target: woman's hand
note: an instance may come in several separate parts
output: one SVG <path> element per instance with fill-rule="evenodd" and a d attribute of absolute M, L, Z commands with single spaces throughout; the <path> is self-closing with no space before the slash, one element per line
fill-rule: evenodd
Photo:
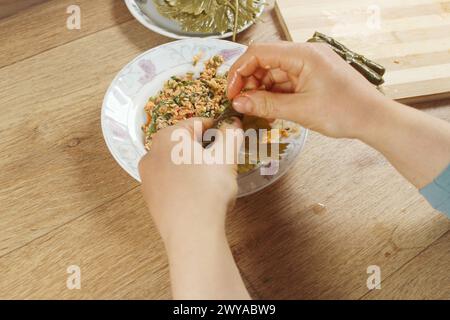
<path fill-rule="evenodd" d="M 357 138 L 381 152 L 399 172 L 418 188 L 424 187 L 446 168 L 450 161 L 450 125 L 444 121 L 437 119 L 417 110 L 400 104 L 389 99 L 383 95 L 369 82 L 329 48 L 328 45 L 315 43 L 279 43 L 275 44 L 255 44 L 250 46 L 247 51 L 233 66 L 229 73 L 228 95 L 237 111 L 267 118 L 277 118 L 295 121 L 303 126 L 328 136 L 339 138 Z M 240 93 L 243 89 L 252 90 Z"/>
<path fill-rule="evenodd" d="M 294 121 L 305 127 L 332 137 L 360 138 L 373 122 L 373 114 L 378 106 L 387 100 L 375 87 L 331 50 L 327 45 L 314 43 L 297 43 L 286 42 L 269 44 L 256 44 L 250 45 L 247 51 L 232 67 L 229 73 L 228 97 L 234 100 L 233 105 L 236 110 L 243 113 L 268 118 L 276 118 Z M 241 94 L 242 89 L 246 91 Z M 257 90 L 262 88 L 266 90 Z"/>
<path fill-rule="evenodd" d="M 194 128 L 194 121 L 201 122 L 204 130 L 212 125 L 212 120 L 196 118 L 184 121 L 175 126 L 164 129 L 155 134 L 150 152 L 142 159 L 139 166 L 142 182 L 143 194 L 155 223 L 164 241 L 169 259 L 173 298 L 178 299 L 249 299 L 250 297 L 240 276 L 239 271 L 235 263 L 225 235 L 225 220 L 227 209 L 233 205 L 237 192 L 237 164 L 226 164 L 225 158 L 222 164 L 175 164 L 172 153 L 177 143 L 170 138 L 175 131 L 184 129 L 190 140 L 192 160 L 195 154 L 207 153 L 222 149 L 224 157 L 232 151 L 236 161 L 238 152 L 233 152 L 240 147 L 242 135 L 237 134 L 231 138 L 223 133 L 227 129 L 241 131 L 239 120 L 235 120 L 234 124 L 224 124 L 221 128 L 223 139 L 216 139 L 212 148 L 203 149 Z"/>
<path fill-rule="evenodd" d="M 203 134 L 203 132 L 194 133 L 194 122 L 201 126 L 203 131 L 211 127 L 212 119 L 193 118 L 182 122 L 177 125 L 163 129 L 154 135 L 151 151 L 142 159 L 139 166 L 144 196 L 151 213 L 164 241 L 169 245 L 171 238 L 186 237 L 200 233 L 211 232 L 217 233 L 224 232 L 225 215 L 227 210 L 234 202 L 237 192 L 237 164 L 194 164 L 194 154 L 200 155 L 204 152 L 211 152 L 211 148 L 203 149 L 200 136 L 196 137 L 195 134 Z M 172 151 L 177 144 L 171 137 L 174 132 L 180 129 L 187 133 L 191 139 L 192 151 L 190 164 L 176 164 L 172 156 Z M 241 123 L 237 120 L 233 125 L 226 124 L 222 126 L 220 130 L 231 129 L 240 130 Z M 214 142 L 221 144 L 228 143 L 224 139 Z M 235 141 L 239 146 L 242 141 Z"/>

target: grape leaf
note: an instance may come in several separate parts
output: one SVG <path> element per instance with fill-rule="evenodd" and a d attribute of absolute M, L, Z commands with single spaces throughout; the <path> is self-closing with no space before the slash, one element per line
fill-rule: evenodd
<path fill-rule="evenodd" d="M 223 33 L 234 30 L 236 15 L 235 0 L 168 0 L 160 1 L 154 0 L 159 12 L 164 16 L 179 22 L 184 31 L 210 33 Z M 239 0 L 237 19 L 237 31 L 254 20 L 264 4 L 264 0 Z"/>

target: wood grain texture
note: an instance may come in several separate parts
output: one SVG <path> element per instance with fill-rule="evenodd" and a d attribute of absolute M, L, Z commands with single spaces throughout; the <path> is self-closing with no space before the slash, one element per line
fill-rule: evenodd
<path fill-rule="evenodd" d="M 2 135 L 2 149 L 0 153 L 0 165 L 3 170 L 3 177 L 0 181 L 1 218 L 0 223 L 1 235 L 0 256 L 47 232 L 62 222 L 66 222 L 137 186 L 136 182 L 128 178 L 127 173 L 117 170 L 115 175 L 109 174 L 117 168 L 108 152 L 101 133 L 100 122 L 100 109 L 104 93 L 118 70 L 142 51 L 168 40 L 159 36 L 148 37 L 148 32 L 133 20 L 123 24 L 85 37 L 0 69 L 0 85 L 6 94 L 1 95 L 2 117 L 0 128 Z M 93 50 L 100 41 L 103 45 Z M 39 184 L 46 188 L 35 188 Z"/>
<path fill-rule="evenodd" d="M 413 259 L 402 267 L 398 271 L 393 277 L 383 280 L 381 289 L 372 291 L 362 298 L 367 299 L 397 299 L 401 297 L 405 299 L 416 299 L 420 297 L 424 299 L 449 299 L 450 295 L 450 274 L 449 270 L 450 260 L 450 232 L 447 232 Z M 434 267 L 429 268 L 430 264 Z"/>
<path fill-rule="evenodd" d="M 165 299 L 170 298 L 167 264 L 163 245 L 151 221 L 138 189 L 134 189 L 111 202 L 101 206 L 27 245 L 0 259 L 0 269 L 2 273 L 0 280 L 0 299 L 91 299 L 95 298 L 110 299 Z M 72 265 L 80 266 L 82 290 L 68 290 L 66 286 L 67 268 Z"/>
<path fill-rule="evenodd" d="M 405 103 L 411 103 L 450 98 L 450 27 L 450 2 L 438 0 L 389 1 L 385 0 L 357 1 L 346 0 L 340 1 L 338 6 L 331 0 L 312 3 L 306 0 L 277 0 L 276 13 L 281 22 L 282 29 L 288 39 L 297 42 L 303 42 L 310 38 L 316 30 L 334 37 L 356 51 L 386 66 L 387 72 L 382 90 L 387 96 Z"/>
<path fill-rule="evenodd" d="M 8 18 L 0 20 L 0 63 L 0 67 L 8 65 L 72 41 L 122 23 L 131 20 L 132 16 L 129 14 L 123 1 L 100 0 L 92 1 L 80 0 L 75 2 L 70 0 L 61 0 L 59 1 L 46 1 L 42 5 L 34 6 L 28 9 Z M 66 11 L 69 6 L 74 4 L 79 5 L 81 12 L 81 30 L 68 30 L 66 22 L 69 16 Z M 102 42 L 92 44 L 92 49 L 102 45 Z"/>
<path fill-rule="evenodd" d="M 51 1 L 0 21 L 0 28 L 21 26 L 20 36 L 9 36 L 6 46 L 0 48 L 2 57 L 9 57 L 7 64 L 0 58 L 0 103 L 2 110 L 0 121 L 0 170 L 0 299 L 18 298 L 39 299 L 119 299 L 123 298 L 162 299 L 170 298 L 168 268 L 163 246 L 143 202 L 138 185 L 114 161 L 103 142 L 99 122 L 101 103 L 105 90 L 116 73 L 135 56 L 148 49 L 169 40 L 145 29 L 132 19 L 124 6 L 113 0 L 98 1 L 111 10 L 95 9 L 94 1 L 80 1 L 82 12 L 87 8 L 98 10 L 87 15 L 80 34 L 74 35 L 64 29 L 49 30 L 46 24 L 56 26 L 61 18 L 46 13 L 62 6 L 63 1 Z M 228 217 L 227 230 L 233 253 L 252 296 L 256 298 L 335 298 L 339 299 L 420 298 L 448 299 L 449 220 L 432 209 L 407 182 L 402 179 L 379 154 L 357 141 L 333 140 L 311 133 L 304 151 L 290 172 L 271 188 L 240 200 Z M 269 7 L 261 22 L 239 36 L 239 42 L 262 41 L 278 41 L 283 38 L 274 11 Z M 382 272 L 382 290 L 370 292 L 366 286 L 366 267 L 373 264 L 380 265 Z M 426 112 L 450 122 L 450 101 L 420 105 Z M 74 264 L 81 266 L 82 290 L 66 289 L 67 267 Z M 46 34 L 53 34 L 48 40 L 22 48 L 20 41 L 38 36 L 46 40 Z M 24 16 L 33 13 L 42 23 L 27 29 L 23 23 Z M 446 58 L 442 52 L 433 55 L 439 62 Z"/>
<path fill-rule="evenodd" d="M 48 0 L 23 0 L 19 1 L 15 0 L 0 0 L 0 19 L 3 18 L 13 15 L 36 4 L 41 4 Z"/>

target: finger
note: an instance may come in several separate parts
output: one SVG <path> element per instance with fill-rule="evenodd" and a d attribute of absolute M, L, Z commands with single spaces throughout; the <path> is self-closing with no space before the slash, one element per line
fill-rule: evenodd
<path fill-rule="evenodd" d="M 256 73 L 261 73 L 261 69 L 269 70 L 269 67 L 265 68 L 265 66 L 261 66 L 257 58 L 252 54 L 248 59 L 241 64 L 236 70 L 230 69 L 229 75 L 230 79 L 228 83 L 228 96 L 231 100 L 235 96 L 245 88 L 246 79 Z"/>
<path fill-rule="evenodd" d="M 198 117 L 194 117 L 178 122 L 176 126 L 183 126 L 187 128 L 193 128 L 194 124 L 197 123 L 201 123 L 203 132 L 204 131 L 212 127 L 214 123 L 214 120 L 211 118 Z"/>
<path fill-rule="evenodd" d="M 222 137 L 214 143 L 217 148 L 221 148 L 226 158 L 225 160 L 227 164 L 236 164 L 239 156 L 239 152 L 241 148 L 244 138 L 244 134 L 242 129 L 242 125 L 241 121 L 237 118 L 233 116 L 231 123 L 226 121 L 223 122 L 219 129 Z"/>
<path fill-rule="evenodd" d="M 298 76 L 302 72 L 304 64 L 304 58 L 306 53 L 302 54 L 305 50 L 306 46 L 301 44 L 295 44 L 280 43 L 276 44 L 259 44 L 251 45 L 247 51 L 235 63 L 230 70 L 228 77 L 229 82 L 228 87 L 228 96 L 231 100 L 242 90 L 243 78 L 255 73 L 259 68 L 268 69 L 280 69 L 290 74 Z"/>
<path fill-rule="evenodd" d="M 277 93 L 265 91 L 252 91 L 240 95 L 233 100 L 233 106 L 236 111 L 249 115 L 252 115 L 264 118 L 284 119 L 288 120 L 297 121 L 298 116 L 302 109 L 300 106 L 306 99 L 300 94 L 293 94 Z"/>
<path fill-rule="evenodd" d="M 166 140 L 171 138 L 172 132 L 181 128 L 187 130 L 192 138 L 197 141 L 201 141 L 202 136 L 203 132 L 213 126 L 214 120 L 210 118 L 193 117 L 179 122 L 175 125 L 165 128 L 159 131 L 155 134 L 153 138 L 153 142 L 161 140 Z"/>
<path fill-rule="evenodd" d="M 195 141 L 200 142 L 202 141 L 203 133 L 208 129 L 212 127 L 214 123 L 214 120 L 210 118 L 205 118 L 195 117 L 182 121 L 179 126 L 182 126 L 189 130 L 191 134 L 191 136 Z"/>
<path fill-rule="evenodd" d="M 267 88 L 271 88 L 274 85 L 278 83 L 283 83 L 289 81 L 290 81 L 288 74 L 288 73 L 279 69 L 272 69 L 267 72 L 265 76 L 261 81 L 263 85 Z"/>
<path fill-rule="evenodd" d="M 266 75 L 268 71 L 267 69 L 259 68 L 260 69 L 256 70 L 254 74 L 252 75 L 259 80 L 262 80 Z"/>
<path fill-rule="evenodd" d="M 235 96 L 241 92 L 245 85 L 245 80 L 242 76 L 238 76 L 235 72 L 232 77 L 229 72 L 228 76 L 227 95 L 228 99 L 232 100 Z"/>
<path fill-rule="evenodd" d="M 253 90 L 257 89 L 261 87 L 261 83 L 260 82 L 256 77 L 252 76 L 249 76 L 251 77 L 245 79 L 245 84 L 243 88 L 245 90 Z"/>

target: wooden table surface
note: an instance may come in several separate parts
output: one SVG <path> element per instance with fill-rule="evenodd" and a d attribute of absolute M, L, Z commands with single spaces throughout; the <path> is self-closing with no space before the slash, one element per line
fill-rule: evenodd
<path fill-rule="evenodd" d="M 100 128 L 100 108 L 105 91 L 115 75 L 126 63 L 142 52 L 170 40 L 146 29 L 132 18 L 122 1 L 106 0 L 50 0 L 0 20 L 0 102 L 2 113 L 0 120 L 0 298 L 101 299 L 120 298 L 162 299 L 171 297 L 167 262 L 163 246 L 142 199 L 138 183 L 123 171 L 108 152 Z M 239 200 L 228 218 L 227 228 L 232 249 L 243 277 L 253 297 L 267 299 L 317 299 L 450 298 L 450 222 L 445 216 L 437 212 L 377 153 L 358 141 L 334 140 L 312 133 L 303 152 L 290 172 L 271 188 Z M 280 40 L 280 30 L 270 7 L 259 24 L 251 28 L 239 37 L 239 42 Z M 442 101 L 420 106 L 425 112 L 450 121 L 450 102 Z M 81 7 L 82 22 L 81 30 L 68 30 L 66 8 L 75 2 Z M 67 269 L 71 264 L 81 267 L 81 290 L 70 290 L 66 287 Z M 369 290 L 366 284 L 370 264 L 381 267 L 381 290 Z"/>

